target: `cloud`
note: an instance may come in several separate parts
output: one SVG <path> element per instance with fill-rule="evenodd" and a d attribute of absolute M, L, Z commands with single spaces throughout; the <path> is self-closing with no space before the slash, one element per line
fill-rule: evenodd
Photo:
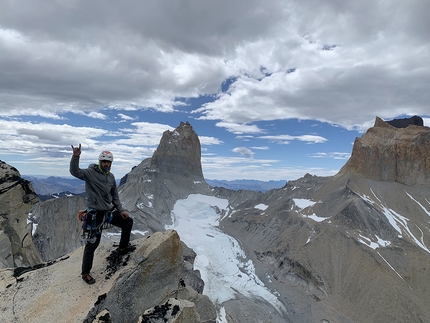
<path fill-rule="evenodd" d="M 288 144 L 290 141 L 297 140 L 305 142 L 312 144 L 319 143 L 323 143 L 329 140 L 321 136 L 313 135 L 303 135 L 299 136 L 283 135 L 268 135 L 266 136 L 261 136 L 258 138 L 277 142 L 283 144 Z"/>
<path fill-rule="evenodd" d="M 347 160 L 350 158 L 351 154 L 352 153 L 338 152 L 320 152 L 310 155 L 310 157 L 315 158 L 326 158 L 343 160 Z"/>
<path fill-rule="evenodd" d="M 250 148 L 253 148 L 251 149 L 260 150 L 269 150 L 269 147 L 267 146 L 255 146 Z"/>
<path fill-rule="evenodd" d="M 152 146 L 156 147 L 159 143 L 162 136 L 165 131 L 172 131 L 175 129 L 170 126 L 165 124 L 144 122 L 132 122 L 131 124 L 132 128 L 125 128 L 121 129 L 121 131 L 123 138 L 117 140 L 117 143 L 124 145 L 133 146 Z"/>
<path fill-rule="evenodd" d="M 228 122 L 220 122 L 216 123 L 217 128 L 218 127 L 224 128 L 228 131 L 234 134 L 252 134 L 264 132 L 262 130 L 257 127 L 259 126 L 254 125 L 240 124 Z"/>
<path fill-rule="evenodd" d="M 237 140 L 246 141 L 250 141 L 255 138 L 253 135 L 239 135 L 235 137 Z"/>
<path fill-rule="evenodd" d="M 254 152 L 253 152 L 249 149 L 245 147 L 237 147 L 232 150 L 235 153 L 237 153 L 247 158 L 253 158 Z"/>
<path fill-rule="evenodd" d="M 120 122 L 123 121 L 133 121 L 134 119 L 134 118 L 122 113 L 119 113 L 118 116 L 121 120 Z"/>
<path fill-rule="evenodd" d="M 219 139 L 214 137 L 204 136 L 199 136 L 199 140 L 202 146 L 203 145 L 219 145 L 223 143 L 224 142 Z"/>
<path fill-rule="evenodd" d="M 62 156 L 67 164 L 70 144 L 82 143 L 85 149 L 84 162 L 94 159 L 100 148 L 122 152 L 116 161 L 124 161 L 124 171 L 152 154 L 163 132 L 171 129 L 179 115 L 205 124 L 200 140 L 210 154 L 220 155 L 221 148 L 231 151 L 237 140 L 249 143 L 241 158 L 256 163 L 252 151 L 274 152 L 270 143 L 287 144 L 294 140 L 304 143 L 326 143 L 329 137 L 311 134 L 299 136 L 278 135 L 291 130 L 269 128 L 268 123 L 296 120 L 344 128 L 351 132 L 363 132 L 372 126 L 376 116 L 386 120 L 404 116 L 421 115 L 428 126 L 428 87 L 430 80 L 430 37 L 429 0 L 418 0 L 396 3 L 381 0 L 345 1 L 284 1 L 234 0 L 202 1 L 164 0 L 145 2 L 132 0 L 120 1 L 85 1 L 3 0 L 0 5 L 0 144 L 4 154 Z M 257 171 L 251 174 L 262 174 L 263 164 L 251 164 Z M 261 140 L 266 140 L 271 149 L 262 150 Z"/>
<path fill-rule="evenodd" d="M 221 172 L 224 180 L 247 179 L 258 179 L 263 181 L 274 180 L 294 180 L 303 176 L 308 173 L 318 176 L 328 176 L 335 175 L 340 170 L 336 169 L 327 169 L 315 167 L 288 167 L 280 165 L 280 160 L 270 159 L 258 159 L 239 157 L 204 156 L 202 158 L 202 163 L 205 178 L 212 179 L 220 179 L 219 175 Z"/>
<path fill-rule="evenodd" d="M 251 124 L 258 121 L 296 118 L 304 120 L 316 120 L 340 125 L 348 129 L 366 129 L 364 125 L 375 117 L 392 118 L 401 115 L 426 115 L 428 99 L 425 85 L 430 81 L 428 57 L 430 23 L 424 13 L 429 11 L 430 4 L 424 0 L 397 4 L 381 1 L 369 1 L 340 3 L 313 1 L 272 1 L 263 3 L 255 0 L 244 3 L 240 1 L 194 2 L 192 6 L 180 0 L 172 1 L 163 0 L 144 4 L 137 1 L 84 3 L 80 1 L 48 3 L 40 0 L 28 2 L 6 0 L 1 16 L 0 41 L 2 78 L 0 82 L 0 110 L 3 115 L 40 115 L 57 119 L 65 111 L 99 112 L 100 108 L 131 105 L 136 109 L 151 109 L 167 112 L 174 111 L 178 97 L 197 97 L 210 94 L 218 97 L 195 111 L 205 120 L 216 120 L 229 131 L 258 133 L 259 129 Z M 220 93 L 220 85 L 230 77 L 235 80 L 226 92 Z M 249 127 L 242 131 L 235 124 Z"/>

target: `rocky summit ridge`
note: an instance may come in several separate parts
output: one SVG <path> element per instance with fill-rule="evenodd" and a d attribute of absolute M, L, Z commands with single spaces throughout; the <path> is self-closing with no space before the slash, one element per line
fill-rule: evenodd
<path fill-rule="evenodd" d="M 104 235 L 97 257 L 97 282 L 95 288 L 85 285 L 77 276 L 82 250 L 73 232 L 80 229 L 74 220 L 80 199 L 60 198 L 50 203 L 39 203 L 32 213 L 38 225 L 33 238 L 44 260 L 29 271 L 24 266 L 19 277 L 14 269 L 2 269 L 1 289 L 3 314 L 9 319 L 20 321 L 31 318 L 36 322 L 49 321 L 61 311 L 51 306 L 53 298 L 64 301 L 61 291 L 74 287 L 67 304 L 69 316 L 61 315 L 66 322 L 88 321 L 109 317 L 114 322 L 158 322 L 154 315 L 161 309 L 182 309 L 182 321 L 176 321 L 170 313 L 162 319 L 166 322 L 212 322 L 227 323 L 288 322 L 299 323 L 430 322 L 430 209 L 428 177 L 428 163 L 423 155 L 429 144 L 428 128 L 415 124 L 397 127 L 376 117 L 375 125 L 355 141 L 351 157 L 338 174 L 328 177 L 319 177 L 308 174 L 279 188 L 264 193 L 244 190 L 236 191 L 218 187 L 210 187 L 200 176 L 200 169 L 191 167 L 198 159 L 199 146 L 185 149 L 186 144 L 197 145 L 198 138 L 191 126 L 183 123 L 174 131 L 165 133 L 154 157 L 143 161 L 130 172 L 120 186 L 120 197 L 135 219 L 133 242 L 139 247 L 109 278 L 108 259 L 112 253 L 114 232 Z M 199 250 L 190 250 L 181 238 L 181 231 L 164 229 L 172 224 L 172 211 L 177 201 L 194 194 L 208 195 L 227 201 L 226 206 L 209 205 L 220 217 L 216 228 L 236 240 L 245 253 L 238 258 L 246 265 L 237 269 L 237 277 L 243 276 L 251 262 L 259 282 L 278 302 L 272 302 L 247 290 L 235 289 L 234 297 L 219 303 L 205 298 L 205 283 L 192 264 Z M 54 231 L 51 224 L 54 214 L 70 225 Z M 152 296 L 155 290 L 167 291 L 149 303 L 144 299 Z M 50 276 L 65 283 L 48 289 Z M 65 243 L 64 238 L 67 234 L 73 237 L 74 243 Z M 186 297 L 181 295 L 184 285 L 188 287 Z M 40 297 L 35 293 L 38 288 L 43 291 Z M 125 307 L 130 313 L 120 312 Z M 163 285 L 154 287 L 155 281 Z M 206 259 L 209 267 L 212 259 Z M 176 297 L 182 305 L 175 303 Z"/>
<path fill-rule="evenodd" d="M 214 306 L 206 296 L 199 294 L 182 280 L 184 263 L 182 247 L 179 237 L 174 230 L 156 233 L 144 239 L 135 240 L 136 250 L 132 254 L 119 255 L 111 244 L 102 244 L 95 259 L 94 268 L 96 283 L 90 286 L 80 281 L 79 273 L 82 254 L 82 250 L 78 249 L 59 259 L 30 268 L 3 269 L 0 273 L 0 299 L 2 310 L 1 317 L 4 322 L 148 322 L 147 318 L 155 318 L 161 322 L 167 317 L 173 322 L 215 322 L 216 314 Z"/>

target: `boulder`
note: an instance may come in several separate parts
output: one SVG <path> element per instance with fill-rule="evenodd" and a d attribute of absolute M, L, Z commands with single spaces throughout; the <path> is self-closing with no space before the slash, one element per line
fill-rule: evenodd
<path fill-rule="evenodd" d="M 176 294 L 171 296 L 188 301 L 195 305 L 196 310 L 199 314 L 199 322 L 206 323 L 216 323 L 217 314 L 216 310 L 208 296 L 199 293 L 195 290 L 182 282 L 179 286 Z"/>

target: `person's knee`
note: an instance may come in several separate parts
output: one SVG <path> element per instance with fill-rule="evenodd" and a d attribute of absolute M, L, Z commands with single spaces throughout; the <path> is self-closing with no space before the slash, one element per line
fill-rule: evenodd
<path fill-rule="evenodd" d="M 130 217 L 129 216 L 126 220 L 127 227 L 132 228 L 133 224 L 133 219 Z"/>

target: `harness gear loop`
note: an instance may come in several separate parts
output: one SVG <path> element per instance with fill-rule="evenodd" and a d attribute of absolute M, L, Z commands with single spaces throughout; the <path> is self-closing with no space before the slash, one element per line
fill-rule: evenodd
<path fill-rule="evenodd" d="M 114 209 L 109 211 L 105 211 L 102 222 L 97 226 L 97 210 L 89 207 L 85 210 L 80 210 L 78 213 L 78 219 L 83 222 L 82 226 L 83 232 L 81 238 L 81 244 L 83 245 L 87 243 L 95 243 L 97 239 L 97 235 L 100 235 L 103 229 L 108 229 L 112 228 L 112 223 Z"/>

